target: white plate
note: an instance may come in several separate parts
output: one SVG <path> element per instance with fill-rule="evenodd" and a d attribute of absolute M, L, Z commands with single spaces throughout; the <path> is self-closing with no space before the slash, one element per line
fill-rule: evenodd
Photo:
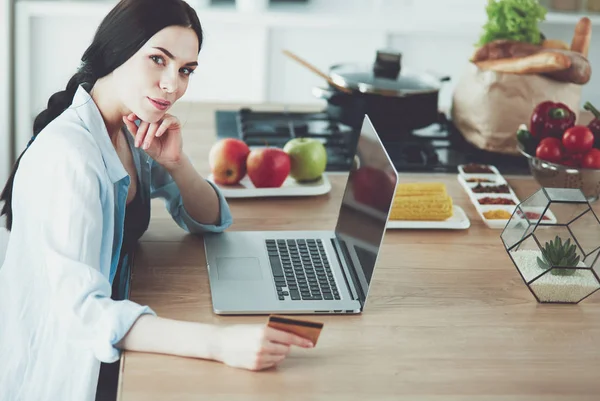
<path fill-rule="evenodd" d="M 453 216 L 443 221 L 423 221 L 401 220 L 389 220 L 387 224 L 387 229 L 466 229 L 470 227 L 470 221 L 462 208 L 456 205 L 453 205 Z"/>
<path fill-rule="evenodd" d="M 216 184 L 226 198 L 246 198 L 269 197 L 297 197 L 322 195 L 331 191 L 331 184 L 325 173 L 318 181 L 307 183 L 299 183 L 289 176 L 279 188 L 256 188 L 247 175 L 242 179 L 238 185 L 227 186 L 227 185 Z M 212 174 L 207 179 L 214 183 L 214 178 Z"/>

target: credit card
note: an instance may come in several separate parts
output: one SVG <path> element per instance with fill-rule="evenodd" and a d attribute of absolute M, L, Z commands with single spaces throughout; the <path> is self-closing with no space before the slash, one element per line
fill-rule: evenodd
<path fill-rule="evenodd" d="M 309 340 L 316 346 L 320 334 L 324 324 L 320 322 L 316 322 L 302 319 L 292 318 L 287 316 L 275 315 L 270 315 L 267 325 L 275 329 L 292 333 Z"/>

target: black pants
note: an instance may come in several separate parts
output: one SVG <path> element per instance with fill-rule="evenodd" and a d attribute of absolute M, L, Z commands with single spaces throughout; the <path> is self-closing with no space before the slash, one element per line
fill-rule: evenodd
<path fill-rule="evenodd" d="M 120 360 L 113 363 L 101 363 L 96 393 L 96 401 L 116 401 L 119 375 L 120 371 Z M 130 267 L 130 263 L 133 259 L 133 251 L 131 253 L 123 255 L 118 269 L 113 282 L 112 291 L 112 299 L 119 300 L 128 299 L 129 295 L 128 286 Z"/>
<path fill-rule="evenodd" d="M 96 401 L 116 401 L 117 397 L 117 391 L 119 375 L 120 360 L 110 364 L 102 363 L 101 364 L 96 393 Z"/>

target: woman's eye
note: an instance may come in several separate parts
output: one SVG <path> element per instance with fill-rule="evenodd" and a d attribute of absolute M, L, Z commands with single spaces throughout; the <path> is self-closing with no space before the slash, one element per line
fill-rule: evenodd
<path fill-rule="evenodd" d="M 160 56 L 150 56 L 150 60 L 151 58 L 155 63 L 160 65 L 164 65 L 164 59 Z"/>
<path fill-rule="evenodd" d="M 181 71 L 184 75 L 188 76 L 194 73 L 194 70 L 189 68 L 182 68 Z"/>

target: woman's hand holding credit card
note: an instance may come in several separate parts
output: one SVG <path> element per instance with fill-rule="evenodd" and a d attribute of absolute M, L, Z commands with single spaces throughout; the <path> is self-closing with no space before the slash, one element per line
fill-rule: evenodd
<path fill-rule="evenodd" d="M 318 339 L 324 323 L 311 321 L 303 319 L 292 318 L 287 316 L 275 315 L 270 315 L 267 325 L 272 328 L 288 332 L 310 340 L 313 345 L 316 345 Z"/>
<path fill-rule="evenodd" d="M 306 334 L 310 331 L 295 331 L 294 324 L 277 322 L 271 317 L 267 325 L 235 325 L 216 328 L 218 331 L 215 336 L 216 341 L 212 345 L 212 359 L 222 362 L 229 366 L 257 371 L 274 367 L 284 360 L 289 353 L 291 346 L 298 346 L 304 348 L 313 348 L 319 334 Z"/>

